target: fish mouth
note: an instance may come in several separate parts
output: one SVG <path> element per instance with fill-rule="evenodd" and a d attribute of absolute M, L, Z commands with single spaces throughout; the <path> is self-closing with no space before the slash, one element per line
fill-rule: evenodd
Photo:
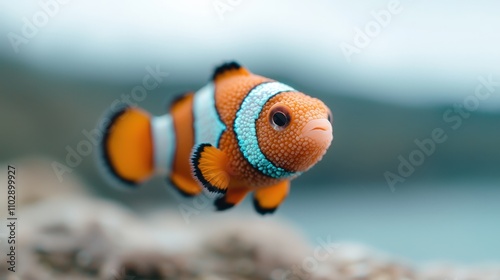
<path fill-rule="evenodd" d="M 302 128 L 301 133 L 302 137 L 307 137 L 313 140 L 320 145 L 329 144 L 333 139 L 333 129 L 331 123 L 326 119 L 315 119 L 310 121 Z"/>

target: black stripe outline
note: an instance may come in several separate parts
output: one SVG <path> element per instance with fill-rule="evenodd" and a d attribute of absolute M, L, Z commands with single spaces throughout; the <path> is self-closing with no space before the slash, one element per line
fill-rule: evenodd
<path fill-rule="evenodd" d="M 270 81 L 263 82 L 254 86 L 253 88 L 249 90 L 241 102 L 237 111 L 236 112 L 234 120 L 232 126 L 233 132 L 238 144 L 239 151 L 242 156 L 253 168 L 255 170 L 262 175 L 271 178 L 276 179 L 280 179 L 278 178 L 272 177 L 265 174 L 261 171 L 249 161 L 249 159 L 245 157 L 244 153 L 242 152 L 242 148 L 238 139 L 238 135 L 236 134 L 234 124 L 235 126 L 236 117 L 241 110 L 241 106 L 248 96 L 250 92 L 251 92 L 257 87 L 264 84 L 276 82 L 277 81 L 272 80 L 268 80 Z M 257 139 L 258 144 L 262 154 L 263 154 L 265 158 L 275 166 L 281 168 L 287 172 L 291 173 L 295 173 L 298 171 L 292 171 L 276 165 L 267 157 L 265 153 L 262 152 L 259 139 Z M 266 99 L 266 103 L 272 98 L 282 93 L 289 92 L 297 92 L 295 91 L 282 91 L 277 93 L 267 100 Z M 262 109 L 259 113 L 259 117 L 262 112 Z M 255 125 L 257 122 L 258 119 L 255 120 Z M 255 126 L 256 128 L 256 134 L 257 132 L 257 126 Z"/>
<path fill-rule="evenodd" d="M 202 155 L 201 155 L 206 147 L 213 147 L 212 145 L 207 143 L 204 143 L 199 145 L 195 148 L 191 157 L 191 162 L 193 170 L 193 173 L 196 179 L 209 191 L 215 193 L 225 194 L 227 190 L 222 190 L 214 186 L 207 181 L 204 177 L 201 171 L 198 166 L 199 166 L 199 161 Z"/>
<path fill-rule="evenodd" d="M 227 202 L 225 198 L 227 197 L 223 196 L 218 198 L 214 201 L 214 206 L 215 206 L 217 211 L 223 211 L 231 208 L 235 206 L 235 204 Z"/>
<path fill-rule="evenodd" d="M 175 104 L 185 98 L 192 94 L 193 96 L 191 104 L 191 115 L 192 117 L 191 130 L 193 141 L 192 145 L 194 146 L 195 140 L 196 142 L 195 136 L 194 119 L 195 121 L 194 108 L 194 103 L 195 93 L 191 91 L 183 93 L 184 94 L 175 98 L 175 103 L 174 101 L 169 109 L 169 113 L 172 118 L 172 124 L 175 141 L 174 154 L 172 158 L 172 162 L 170 164 L 171 168 L 170 172 L 173 173 L 174 171 L 175 159 L 179 156 L 177 147 L 180 145 L 177 133 L 178 128 L 175 121 L 175 117 L 172 113 L 172 110 Z M 167 176 L 167 182 L 170 182 L 173 187 L 184 197 L 192 197 L 197 196 L 194 194 L 185 193 L 178 185 L 174 183 L 170 176 Z"/>
<path fill-rule="evenodd" d="M 222 64 L 215 68 L 215 69 L 212 76 L 212 81 L 215 81 L 216 77 L 228 71 L 233 70 L 237 70 L 242 68 L 242 66 L 238 63 L 234 61 L 230 61 L 232 62 L 227 62 Z"/>
<path fill-rule="evenodd" d="M 171 184 L 178 193 L 184 197 L 188 198 L 197 196 L 197 194 L 191 194 L 184 191 L 174 182 L 170 176 L 165 180 L 170 184 Z"/>
<path fill-rule="evenodd" d="M 261 206 L 260 205 L 257 199 L 254 196 L 253 200 L 253 204 L 256 211 L 257 212 L 262 215 L 271 214 L 273 214 L 276 210 L 278 207 L 279 206 L 272 208 L 265 208 Z"/>
<path fill-rule="evenodd" d="M 112 164 L 108 153 L 107 152 L 107 143 L 109 139 L 110 133 L 110 129 L 114 126 L 116 121 L 128 110 L 133 108 L 124 104 L 123 106 L 109 112 L 107 117 L 109 120 L 103 133 L 103 136 L 100 147 L 100 153 L 104 163 L 104 166 L 110 171 L 113 176 L 128 187 L 136 187 L 138 183 L 134 181 L 126 179 L 120 176 Z"/>
<path fill-rule="evenodd" d="M 221 140 L 222 136 L 227 130 L 228 125 L 222 120 L 219 110 L 218 111 L 216 100 L 217 86 L 214 80 L 213 85 L 213 96 L 214 102 L 213 102 L 217 116 L 218 120 L 223 124 L 225 128 L 219 136 L 215 144 L 217 148 L 219 148 L 220 138 Z"/>

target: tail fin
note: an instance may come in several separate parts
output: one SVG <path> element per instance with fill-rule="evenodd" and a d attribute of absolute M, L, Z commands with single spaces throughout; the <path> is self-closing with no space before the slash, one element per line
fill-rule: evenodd
<path fill-rule="evenodd" d="M 135 185 L 143 182 L 153 175 L 154 170 L 153 147 L 151 125 L 151 116 L 146 112 L 138 108 L 132 107 L 125 107 L 111 113 L 108 118 L 109 121 L 103 135 L 101 146 L 105 165 L 118 180 L 128 185 Z"/>

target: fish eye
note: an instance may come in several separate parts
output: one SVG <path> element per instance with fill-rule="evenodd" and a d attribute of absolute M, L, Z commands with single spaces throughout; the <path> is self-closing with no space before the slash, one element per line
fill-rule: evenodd
<path fill-rule="evenodd" d="M 290 122 L 291 118 L 290 115 L 290 111 L 286 106 L 280 105 L 276 105 L 271 109 L 270 116 L 270 120 L 269 118 L 270 123 L 276 131 L 277 130 L 281 130 L 287 127 Z"/>
<path fill-rule="evenodd" d="M 331 111 L 328 107 L 327 109 L 327 117 L 328 121 L 332 124 L 333 120 L 333 116 Z"/>

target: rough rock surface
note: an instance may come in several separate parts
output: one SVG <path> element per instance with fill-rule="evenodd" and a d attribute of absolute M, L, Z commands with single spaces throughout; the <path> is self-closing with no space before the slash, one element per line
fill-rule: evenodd
<path fill-rule="evenodd" d="M 432 280 L 456 280 L 477 279 L 500 280 L 500 265 L 468 268 L 444 264 L 421 267 L 409 264 L 357 244 L 336 244 L 325 241 L 315 247 L 309 244 L 292 228 L 280 220 L 238 216 L 222 219 L 209 219 L 195 225 L 185 223 L 177 211 L 163 210 L 145 215 L 139 215 L 114 202 L 96 198 L 86 193 L 77 180 L 69 180 L 62 184 L 55 181 L 50 171 L 42 169 L 48 164 L 42 160 L 20 161 L 25 174 L 34 175 L 24 181 L 18 199 L 20 221 L 17 235 L 19 264 L 15 273 L 7 272 L 5 254 L 0 254 L 0 279 L 46 280 L 71 279 L 135 280 L 144 279 L 206 279 L 210 280 L 235 279 L 267 279 L 271 280 L 292 279 L 344 279 L 401 280 L 423 279 Z M 6 250 L 5 232 L 1 232 L 0 250 Z M 6 208 L 5 201 L 0 201 L 0 209 Z M 1 213 L 0 218 L 4 219 L 5 213 Z M 5 181 L 3 173 L 0 180 Z"/>

